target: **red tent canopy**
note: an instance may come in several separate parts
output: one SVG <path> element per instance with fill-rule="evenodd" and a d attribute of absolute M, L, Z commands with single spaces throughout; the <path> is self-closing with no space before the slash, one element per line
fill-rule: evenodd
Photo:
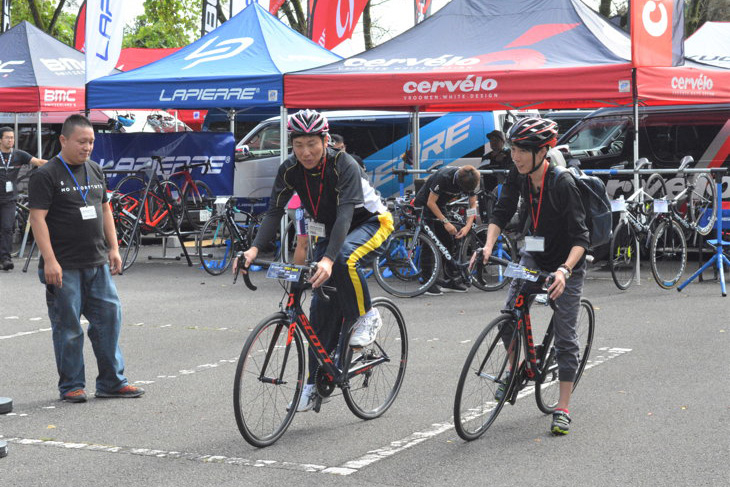
<path fill-rule="evenodd" d="M 633 103 L 631 49 L 630 37 L 578 0 L 552 0 L 548 2 L 533 0 L 453 0 L 436 14 L 399 36 L 369 51 L 326 66 L 285 75 L 284 103 L 288 107 L 297 107 L 418 109 L 429 111 L 484 110 L 511 108 L 556 108 L 628 105 Z M 715 103 L 730 103 L 730 70 L 700 64 L 688 60 L 684 66 L 669 68 L 638 68 L 636 72 L 639 103 L 649 105 Z"/>

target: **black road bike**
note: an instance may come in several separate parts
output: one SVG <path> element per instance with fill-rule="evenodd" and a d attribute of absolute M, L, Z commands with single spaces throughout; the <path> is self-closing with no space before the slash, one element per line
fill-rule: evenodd
<path fill-rule="evenodd" d="M 534 345 L 533 334 L 534 324 L 531 319 L 530 308 L 534 301 L 542 301 L 554 308 L 555 304 L 544 293 L 554 276 L 493 257 L 489 259 L 507 267 L 508 274 L 518 281 L 518 290 L 512 306 L 505 310 L 486 326 L 474 343 L 463 366 L 457 387 L 454 405 L 454 422 L 457 433 L 463 439 L 469 441 L 479 438 L 492 424 L 506 403 L 515 404 L 518 395 L 530 382 L 534 382 L 536 401 L 539 409 L 546 414 L 554 412 L 559 397 L 558 382 L 558 368 L 554 343 L 553 322 L 551 318 L 541 344 Z M 576 329 L 580 346 L 579 364 L 574 384 L 575 389 L 588 361 L 594 335 L 595 319 L 594 309 L 589 301 L 582 299 Z M 525 359 L 520 359 L 520 350 L 524 350 Z"/>

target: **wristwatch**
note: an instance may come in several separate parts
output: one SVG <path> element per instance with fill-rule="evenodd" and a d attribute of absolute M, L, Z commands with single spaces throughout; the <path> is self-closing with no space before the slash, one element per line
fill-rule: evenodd
<path fill-rule="evenodd" d="M 563 264 L 564 265 L 559 266 L 557 270 L 562 272 L 563 273 L 566 280 L 570 278 L 572 274 L 571 270 L 567 265 Z"/>

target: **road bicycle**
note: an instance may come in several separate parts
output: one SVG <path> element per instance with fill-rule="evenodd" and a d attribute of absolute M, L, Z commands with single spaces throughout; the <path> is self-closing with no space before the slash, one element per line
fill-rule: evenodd
<path fill-rule="evenodd" d="M 537 324 L 531 320 L 531 306 L 538 302 L 543 302 L 555 309 L 555 304 L 544 292 L 552 281 L 553 275 L 529 268 L 494 257 L 489 259 L 506 267 L 506 272 L 516 280 L 517 291 L 511 305 L 487 325 L 477 338 L 466 359 L 458 381 L 454 405 L 454 422 L 456 431 L 463 440 L 470 441 L 479 438 L 491 426 L 506 403 L 515 404 L 519 392 L 533 382 L 537 406 L 545 415 L 554 412 L 559 397 L 557 356 L 554 344 L 553 320 L 551 318 L 541 344 L 534 345 L 533 330 Z M 576 329 L 580 346 L 579 364 L 573 388 L 577 386 L 588 360 L 594 335 L 595 321 L 594 308 L 588 300 L 582 298 Z M 477 254 L 477 266 L 482 264 Z M 520 355 L 522 350 L 525 358 L 521 360 Z"/>
<path fill-rule="evenodd" d="M 131 216 L 127 214 L 122 202 L 123 196 L 116 191 L 107 191 L 110 206 L 115 225 L 120 255 L 123 261 L 122 270 L 126 271 L 133 265 L 137 258 L 141 242 L 141 235 L 139 231 L 134 232 L 134 221 L 136 217 L 132 214 Z"/>
<path fill-rule="evenodd" d="M 640 247 L 645 250 L 649 250 L 657 230 L 664 219 L 662 214 L 654 211 L 654 202 L 666 196 L 666 188 L 663 178 L 658 174 L 651 174 L 635 192 L 626 198 L 622 197 L 613 203 L 613 209 L 620 212 L 620 216 L 609 243 L 609 267 L 613 281 L 618 288 L 622 290 L 628 289 L 633 281 Z M 637 169 L 652 166 L 648 160 L 642 158 L 637 163 Z M 670 236 L 672 227 L 667 227 L 663 233 Z"/>
<path fill-rule="evenodd" d="M 191 172 L 194 168 L 199 167 L 206 168 L 201 172 L 204 174 L 211 170 L 209 158 L 205 162 L 197 163 L 187 163 L 180 167 L 176 167 L 176 171 L 168 175 L 164 176 L 167 180 L 174 178 L 182 179 L 182 184 L 177 184 L 181 191 L 184 208 L 185 219 L 193 230 L 198 230 L 205 224 L 206 220 L 204 216 L 206 211 L 211 211 L 210 202 L 214 199 L 214 194 L 206 183 L 200 180 L 193 180 Z"/>
<path fill-rule="evenodd" d="M 19 194 L 15 204 L 16 208 L 15 215 L 11 232 L 11 257 L 21 257 L 21 250 L 24 249 L 30 238 L 32 241 L 32 235 L 30 223 L 30 210 L 28 206 L 28 197 L 24 194 Z"/>
<path fill-rule="evenodd" d="M 315 271 L 316 265 L 296 265 L 257 260 L 253 264 L 268 267 L 267 277 L 279 280 L 285 292 L 279 311 L 262 320 L 253 330 L 246 341 L 237 364 L 234 386 L 234 410 L 239 431 L 248 443 L 257 447 L 269 446 L 281 437 L 293 420 L 305 381 L 305 340 L 313 351 L 318 364 L 315 380 L 318 396 L 313 410 L 319 411 L 322 398 L 330 398 L 336 388 L 340 388 L 348 408 L 358 417 L 365 420 L 377 418 L 387 411 L 397 396 L 404 377 L 408 356 L 408 340 L 405 322 L 399 308 L 387 298 L 375 297 L 371 305 L 379 311 L 383 323 L 374 342 L 364 347 L 350 347 L 351 323 L 343 323 L 337 347 L 332 353 L 325 350 L 302 308 L 302 296 L 310 286 L 308 279 Z M 321 299 L 328 300 L 333 288 L 315 289 Z M 242 275 L 247 288 L 257 290 L 250 280 L 250 272 Z M 237 258 L 239 263 L 243 257 L 240 253 Z"/>
<path fill-rule="evenodd" d="M 163 236 L 170 236 L 175 230 L 175 225 L 179 229 L 184 217 L 184 206 L 180 190 L 176 184 L 171 181 L 164 180 L 160 181 L 154 175 L 150 175 L 153 179 L 146 197 L 144 195 L 147 185 L 143 177 L 136 175 L 130 175 L 120 180 L 115 189 L 122 196 L 120 201 L 124 214 L 136 221 L 139 207 L 143 207 L 139 224 L 142 234 L 156 232 Z"/>
<path fill-rule="evenodd" d="M 374 275 L 376 280 L 386 292 L 398 297 L 414 297 L 425 293 L 437 280 L 443 271 L 449 277 L 461 278 L 463 284 L 468 286 L 472 284 L 484 291 L 500 289 L 508 282 L 499 266 L 484 266 L 479 270 L 482 274 L 481 279 L 474 279 L 476 270 L 468 271 L 468 262 L 474 249 L 482 247 L 486 241 L 487 225 L 472 227 L 468 235 L 458 241 L 455 255 L 440 241 L 423 216 L 424 208 L 414 208 L 411 214 L 404 213 L 400 222 L 407 228 L 394 231 L 384 246 L 384 252 L 373 264 Z M 511 239 L 503 235 L 495 246 L 495 253 L 509 261 L 514 260 L 517 254 L 516 246 Z M 453 222 L 459 225 L 459 220 L 452 215 Z M 452 262 L 450 266 L 444 266 L 444 261 Z"/>
<path fill-rule="evenodd" d="M 221 213 L 207 220 L 200 231 L 196 242 L 197 252 L 203 269 L 211 275 L 219 275 L 224 273 L 230 266 L 233 259 L 237 253 L 247 250 L 253 242 L 255 230 L 259 222 L 255 216 L 250 213 L 240 210 L 236 206 L 236 199 L 229 197 L 218 197 L 215 201 L 215 206 L 223 207 Z"/>

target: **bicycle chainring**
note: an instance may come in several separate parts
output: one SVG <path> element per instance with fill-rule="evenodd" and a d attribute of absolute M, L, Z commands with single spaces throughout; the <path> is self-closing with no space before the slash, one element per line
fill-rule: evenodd
<path fill-rule="evenodd" d="M 329 397 L 334 390 L 335 386 L 332 376 L 328 374 L 321 366 L 317 368 L 315 375 L 315 384 L 318 394 L 322 397 Z"/>

